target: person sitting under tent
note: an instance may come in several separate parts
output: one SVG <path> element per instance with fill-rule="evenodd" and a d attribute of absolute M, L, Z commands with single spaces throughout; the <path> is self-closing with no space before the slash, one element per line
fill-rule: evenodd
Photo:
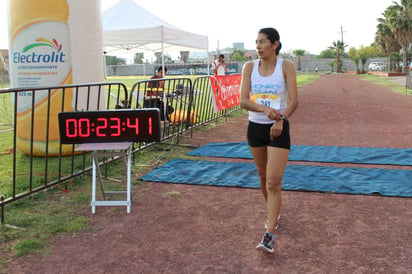
<path fill-rule="evenodd" d="M 146 92 L 143 107 L 146 108 L 158 108 L 160 111 L 160 121 L 168 121 L 167 117 L 174 112 L 174 108 L 172 106 L 166 105 L 166 111 L 165 108 L 165 104 L 161 98 L 162 98 L 164 90 L 163 91 L 164 85 L 164 80 L 157 80 L 155 81 L 150 81 L 147 86 L 148 88 Z M 156 75 L 152 76 L 151 79 L 162 79 L 163 77 L 163 67 L 159 67 Z M 164 71 L 167 74 L 167 69 L 165 66 Z"/>

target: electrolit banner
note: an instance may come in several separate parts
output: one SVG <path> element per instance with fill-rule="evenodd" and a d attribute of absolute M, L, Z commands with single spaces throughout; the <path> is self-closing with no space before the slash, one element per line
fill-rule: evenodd
<path fill-rule="evenodd" d="M 9 55 L 11 86 L 15 88 L 34 88 L 67 85 L 82 83 L 94 83 L 103 81 L 102 51 L 102 40 L 100 0 L 89 0 L 85 1 L 71 0 L 8 0 L 9 16 Z M 38 89 L 34 92 L 30 91 L 19 92 L 15 104 L 17 112 L 16 140 L 18 149 L 25 154 L 31 154 L 35 156 L 47 156 L 69 155 L 73 153 L 73 147 L 69 145 L 61 145 L 58 120 L 58 113 L 74 111 L 75 106 L 79 109 L 87 108 L 92 110 L 105 105 L 104 96 L 99 96 L 100 92 L 98 88 L 90 90 L 90 93 L 81 93 L 75 94 L 75 88 L 57 88 L 53 90 Z M 12 100 L 16 99 L 13 93 Z"/>
<path fill-rule="evenodd" d="M 72 69 L 70 31 L 68 23 L 69 11 L 67 0 L 9 0 L 10 32 L 10 38 L 9 57 L 11 84 L 13 88 L 31 88 L 72 84 Z M 46 90 L 38 90 L 35 94 L 30 91 L 19 92 L 15 104 L 17 111 L 17 124 L 16 128 L 17 148 L 24 153 L 36 156 L 44 156 L 47 152 L 49 156 L 60 155 L 60 138 L 58 128 L 58 113 L 62 111 L 73 111 L 73 89 L 66 89 L 64 95 L 61 89 L 57 89 L 50 92 Z M 64 146 L 61 151 L 62 155 L 70 154 L 72 149 L 68 146 Z"/>
<path fill-rule="evenodd" d="M 13 75 L 15 82 L 18 87 L 24 87 L 43 86 L 52 83 L 59 83 L 64 82 L 65 78 L 70 72 L 71 68 L 70 41 L 68 36 L 55 32 L 51 31 L 49 36 L 45 37 L 44 28 L 51 30 L 61 29 L 66 29 L 69 27 L 63 23 L 53 22 L 47 22 L 32 26 L 28 29 L 23 30 L 21 34 L 15 37 L 11 50 L 10 62 L 13 67 Z M 68 30 L 62 32 L 67 34 Z"/>
<path fill-rule="evenodd" d="M 14 38 L 11 50 L 10 62 L 11 70 L 11 80 L 14 87 L 31 87 L 67 84 L 71 84 L 71 68 L 72 70 L 70 51 L 70 39 L 67 34 L 69 30 L 67 24 L 56 22 L 46 22 L 34 25 L 23 30 Z M 22 92 L 18 94 L 18 112 L 22 112 L 32 105 L 32 98 L 31 93 Z M 46 90 L 45 92 L 36 94 L 35 103 L 42 101 L 48 95 Z M 45 29 L 50 30 L 45 33 Z"/>

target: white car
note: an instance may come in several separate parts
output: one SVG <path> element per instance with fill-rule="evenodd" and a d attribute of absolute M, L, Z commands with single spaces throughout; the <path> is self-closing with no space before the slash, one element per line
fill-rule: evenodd
<path fill-rule="evenodd" d="M 381 71 L 386 70 L 387 66 L 382 62 L 371 62 L 368 67 L 368 70 L 375 71 Z"/>

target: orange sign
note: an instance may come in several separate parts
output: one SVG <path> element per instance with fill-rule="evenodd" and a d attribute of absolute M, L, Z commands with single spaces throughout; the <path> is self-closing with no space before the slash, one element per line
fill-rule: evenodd
<path fill-rule="evenodd" d="M 213 91 L 214 97 L 214 107 L 216 112 L 236 106 L 240 104 L 240 92 L 241 74 L 231 74 L 233 75 L 217 76 L 210 76 L 211 86 Z"/>

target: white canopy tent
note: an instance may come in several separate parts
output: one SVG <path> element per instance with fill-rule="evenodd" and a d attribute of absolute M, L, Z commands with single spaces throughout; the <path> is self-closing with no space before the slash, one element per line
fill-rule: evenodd
<path fill-rule="evenodd" d="M 118 3 L 103 13 L 102 19 L 103 23 L 103 46 L 105 51 L 109 53 L 117 51 L 132 50 L 143 52 L 162 52 L 162 64 L 164 68 L 164 52 L 186 51 L 195 49 L 208 51 L 208 37 L 201 35 L 188 32 L 181 30 L 171 25 L 157 17 L 141 7 L 134 0 L 120 0 Z"/>
<path fill-rule="evenodd" d="M 108 53 L 133 49 L 137 52 L 162 52 L 162 59 L 163 75 L 166 76 L 164 62 L 164 55 L 165 51 L 186 51 L 195 49 L 208 51 L 208 37 L 184 31 L 179 29 L 157 17 L 141 7 L 134 0 L 120 0 L 118 3 L 103 13 L 102 19 L 103 23 L 103 49 Z M 166 103 L 163 110 L 166 116 Z M 163 93 L 164 101 L 166 95 Z"/>

